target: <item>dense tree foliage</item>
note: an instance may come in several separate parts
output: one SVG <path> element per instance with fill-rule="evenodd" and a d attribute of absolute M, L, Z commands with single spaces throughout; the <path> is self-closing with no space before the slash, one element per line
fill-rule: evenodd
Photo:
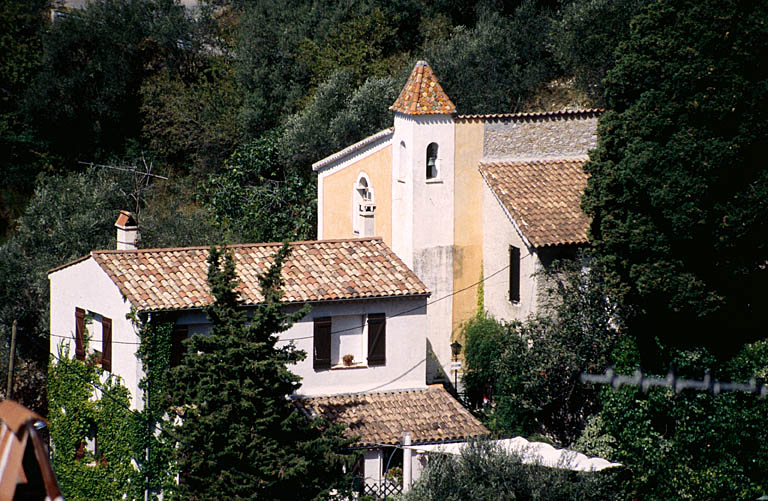
<path fill-rule="evenodd" d="M 315 183 L 303 173 L 286 169 L 278 157 L 279 132 L 273 131 L 235 151 L 220 174 L 212 175 L 204 189 L 204 205 L 210 208 L 214 219 L 223 237 L 230 241 L 251 242 L 278 241 L 289 239 L 309 239 L 315 235 L 316 206 L 313 202 L 316 196 Z"/>
<path fill-rule="evenodd" d="M 290 249 L 286 245 L 274 256 L 274 264 L 259 279 L 263 301 L 249 316 L 241 306 L 236 289 L 238 282 L 233 254 L 212 248 L 208 259 L 209 267 L 208 279 L 214 301 L 205 311 L 213 325 L 209 335 L 195 334 L 188 340 L 188 350 L 181 365 L 172 372 L 171 398 L 182 418 L 177 433 L 182 446 L 178 450 L 181 479 L 177 494 L 180 499 L 314 499 L 327 495 L 331 488 L 344 488 L 343 469 L 354 457 L 343 452 L 351 441 L 343 438 L 338 428 L 327 426 L 319 420 L 310 421 L 291 405 L 289 398 L 300 386 L 299 378 L 291 373 L 288 366 L 303 359 L 305 354 L 291 345 L 277 346 L 278 335 L 306 313 L 306 308 L 287 316 L 280 301 L 282 294 L 281 266 Z"/>
<path fill-rule="evenodd" d="M 566 447 L 578 438 L 587 424 L 587 418 L 599 409 L 596 391 L 579 382 L 581 372 L 602 372 L 610 362 L 609 356 L 619 340 L 617 309 L 606 300 L 602 277 L 597 270 L 582 271 L 576 262 L 549 269 L 543 277 L 550 284 L 549 305 L 544 313 L 521 323 L 501 324 L 490 318 L 482 316 L 469 323 L 464 332 L 466 341 L 465 355 L 467 367 L 463 380 L 470 405 L 479 410 L 490 429 L 503 436 L 540 434 Z"/>
<path fill-rule="evenodd" d="M 521 499 L 544 500 L 607 500 L 624 498 L 617 489 L 617 474 L 610 471 L 586 473 L 554 468 L 549 468 L 523 463 L 520 456 L 507 453 L 494 446 L 492 442 L 473 442 L 458 456 L 435 454 L 429 457 L 427 466 L 419 479 L 402 499 L 410 501 L 516 500 Z"/>
<path fill-rule="evenodd" d="M 595 104 L 604 105 L 604 93 L 603 80 L 607 71 L 614 66 L 614 52 L 618 45 L 629 37 L 631 20 L 650 0 L 587 0 L 570 2 L 564 5 L 562 15 L 554 21 L 549 41 L 555 59 L 567 73 L 575 76 L 576 85 L 588 94 Z"/>
<path fill-rule="evenodd" d="M 541 8 L 531 1 L 524 1 L 512 16 L 502 16 L 492 8 L 481 8 L 478 23 L 472 28 L 461 26 L 455 29 L 447 40 L 435 41 L 426 47 L 425 56 L 436 72 L 444 89 L 456 105 L 459 113 L 486 113 L 522 111 L 527 99 L 544 83 L 555 75 L 555 65 L 545 43 L 551 20 L 549 11 Z"/>
<path fill-rule="evenodd" d="M 129 188 L 109 171 L 89 170 L 83 173 L 64 176 L 51 176 L 41 179 L 19 223 L 14 237 L 0 249 L 0 296 L 4 299 L 0 304 L 0 331 L 7 338 L 13 320 L 17 319 L 19 327 L 19 350 L 23 357 L 34 356 L 38 360 L 47 358 L 47 350 L 41 351 L 41 346 L 47 346 L 48 292 L 48 270 L 84 255 L 94 249 L 114 248 L 115 237 L 114 224 L 119 210 L 127 202 L 124 190 Z"/>
<path fill-rule="evenodd" d="M 764 336 L 768 309 L 768 169 L 760 154 L 768 140 L 768 70 L 762 62 L 768 46 L 768 3 L 736 1 L 663 1 L 654 3 L 633 19 L 629 40 L 619 48 L 617 63 L 606 79 L 608 111 L 601 119 L 599 145 L 585 168 L 591 175 L 583 206 L 592 219 L 591 236 L 601 264 L 607 270 L 613 296 L 634 309 L 629 324 L 645 356 L 644 363 L 650 363 L 655 339 L 680 346 L 707 345 L 717 354 L 734 353 L 744 342 Z"/>
<path fill-rule="evenodd" d="M 625 387 L 618 391 L 604 389 L 601 397 L 602 407 L 596 432 L 604 445 L 610 436 L 608 457 L 625 465 L 632 474 L 626 477 L 621 488 L 628 497 L 642 499 L 756 499 L 766 494 L 765 476 L 768 469 L 768 401 L 753 394 L 725 393 L 714 395 L 705 392 L 686 390 L 678 394 L 671 390 L 655 388 L 645 393 L 637 387 Z M 746 347 L 726 363 L 720 363 L 704 349 L 690 351 L 668 350 L 678 376 L 700 380 L 706 372 L 724 381 L 748 382 L 752 378 L 764 384 L 768 379 L 768 343 L 762 341 Z M 622 346 L 614 355 L 617 370 L 630 375 L 638 366 L 639 354 L 631 343 Z M 585 447 L 588 452 L 597 453 L 596 449 Z M 603 446 L 601 454 L 607 453 Z"/>
<path fill-rule="evenodd" d="M 138 138 L 140 129 L 139 90 L 145 74 L 157 69 L 158 65 L 181 64 L 183 52 L 180 46 L 189 38 L 184 9 L 170 1 L 158 0 L 104 0 L 87 3 L 85 9 L 77 9 L 57 19 L 45 33 L 44 50 L 39 72 L 25 102 L 25 111 L 31 127 L 49 144 L 52 152 L 66 160 L 90 160 L 94 157 L 124 152 L 130 141 Z"/>

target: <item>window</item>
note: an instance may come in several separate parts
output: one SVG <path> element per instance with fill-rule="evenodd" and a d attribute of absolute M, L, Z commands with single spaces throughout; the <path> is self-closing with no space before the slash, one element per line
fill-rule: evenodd
<path fill-rule="evenodd" d="M 96 337 L 96 342 L 98 342 L 97 334 L 99 330 L 94 324 L 101 324 L 101 330 L 100 335 L 101 343 L 101 351 L 93 349 L 91 353 L 94 358 L 96 363 L 101 365 L 104 370 L 112 371 L 112 321 L 110 318 L 91 312 L 86 313 L 85 309 L 75 308 L 75 357 L 79 360 L 84 361 L 89 352 L 87 344 L 87 339 Z"/>
<path fill-rule="evenodd" d="M 385 316 L 382 312 L 381 314 L 372 314 L 368 315 L 368 355 L 367 360 L 369 366 L 378 366 L 385 365 L 386 359 L 386 320 Z"/>
<path fill-rule="evenodd" d="M 329 369 L 331 365 L 331 328 L 332 324 L 331 317 L 319 317 L 314 319 L 313 361 L 313 365 L 314 369 Z"/>
<path fill-rule="evenodd" d="M 384 313 L 367 315 L 367 326 L 365 315 L 347 315 L 331 317 L 319 317 L 314 319 L 313 354 L 313 366 L 315 370 L 348 367 L 360 367 L 385 365 L 386 359 L 386 322 Z"/>
<path fill-rule="evenodd" d="M 438 174 L 438 147 L 437 143 L 430 143 L 427 148 L 426 153 L 426 180 L 437 178 Z"/>
<path fill-rule="evenodd" d="M 77 360 L 85 361 L 85 311 L 80 308 L 75 308 L 75 356 Z"/>
<path fill-rule="evenodd" d="M 516 303 L 520 301 L 520 249 L 514 246 L 510 245 L 509 250 L 509 301 Z"/>
<path fill-rule="evenodd" d="M 175 367 L 181 364 L 185 352 L 185 348 L 182 341 L 187 338 L 189 329 L 187 325 L 174 325 L 171 337 L 171 350 L 169 363 L 170 367 Z"/>
<path fill-rule="evenodd" d="M 103 370 L 112 372 L 112 365 L 111 361 L 112 355 L 112 322 L 110 318 L 102 317 L 102 347 L 101 366 Z"/>

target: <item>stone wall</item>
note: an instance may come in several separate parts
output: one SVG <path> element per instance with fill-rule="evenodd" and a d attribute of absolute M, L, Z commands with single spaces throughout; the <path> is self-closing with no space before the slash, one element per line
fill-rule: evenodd
<path fill-rule="evenodd" d="M 589 150 L 595 147 L 597 139 L 597 114 L 570 115 L 561 114 L 544 115 L 493 120 L 485 122 L 484 151 L 484 159 L 488 160 L 514 157 L 519 158 L 550 158 L 581 155 L 586 155 Z"/>

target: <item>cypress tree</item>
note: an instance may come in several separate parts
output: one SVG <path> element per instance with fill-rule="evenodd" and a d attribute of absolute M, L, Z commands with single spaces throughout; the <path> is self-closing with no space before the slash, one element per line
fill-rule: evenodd
<path fill-rule="evenodd" d="M 737 350 L 744 343 L 764 336 L 768 315 L 768 168 L 763 154 L 768 140 L 768 65 L 764 64 L 768 45 L 768 2 L 746 0 L 660 0 L 652 3 L 632 20 L 629 39 L 616 50 L 617 62 L 605 81 L 609 111 L 601 119 L 598 145 L 585 169 L 591 175 L 582 206 L 592 218 L 591 237 L 612 288 L 612 293 L 630 307 L 629 327 L 639 339 L 646 363 L 658 343 L 682 347 L 705 346 L 722 357 Z"/>
<path fill-rule="evenodd" d="M 182 364 L 174 370 L 175 387 L 171 396 L 182 418 L 177 430 L 180 483 L 176 495 L 181 499 L 312 499 L 326 496 L 331 489 L 343 487 L 343 467 L 352 457 L 342 451 L 351 443 L 342 437 L 339 428 L 330 426 L 318 420 L 310 421 L 293 408 L 289 398 L 300 386 L 299 377 L 290 372 L 289 365 L 304 359 L 305 354 L 290 344 L 277 346 L 278 334 L 307 313 L 305 308 L 291 315 L 286 314 L 281 303 L 282 290 L 281 267 L 290 249 L 285 244 L 275 256 L 274 263 L 259 279 L 264 301 L 250 314 L 243 308 L 236 289 L 239 282 L 235 270 L 235 261 L 231 252 L 212 248 L 208 258 L 208 280 L 214 301 L 206 310 L 213 327 L 208 335 L 195 334 L 187 342 L 188 349 Z"/>

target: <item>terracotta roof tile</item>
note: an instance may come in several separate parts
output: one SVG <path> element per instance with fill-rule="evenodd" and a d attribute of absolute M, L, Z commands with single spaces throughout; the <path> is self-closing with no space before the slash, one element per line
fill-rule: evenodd
<path fill-rule="evenodd" d="M 457 110 L 440 85 L 430 66 L 424 61 L 418 61 L 398 98 L 389 109 L 396 112 L 411 115 L 438 114 L 452 114 Z"/>
<path fill-rule="evenodd" d="M 300 398 L 296 400 L 295 405 L 313 416 L 318 415 L 332 422 L 342 424 L 347 428 L 346 433 L 348 437 L 361 436 L 357 445 L 368 446 L 379 444 L 396 444 L 400 442 L 404 432 L 410 432 L 414 444 L 456 440 L 485 435 L 490 433 L 474 416 L 457 401 L 440 385 L 433 385 L 427 389 Z"/>
<path fill-rule="evenodd" d="M 285 282 L 283 301 L 300 302 L 398 296 L 427 295 L 429 291 L 413 272 L 394 254 L 380 238 L 315 241 L 291 243 L 292 252 L 284 264 L 282 275 Z M 117 285 L 124 296 L 137 310 L 155 310 L 199 308 L 209 304 L 212 299 L 207 282 L 207 247 L 94 251 L 91 255 Z M 236 245 L 228 246 L 234 253 L 237 273 L 241 281 L 239 288 L 241 298 L 246 305 L 258 304 L 263 298 L 259 290 L 258 275 L 267 269 L 281 245 L 277 243 Z"/>
<path fill-rule="evenodd" d="M 554 245 L 586 243 L 589 221 L 580 208 L 580 201 L 587 182 L 587 176 L 582 169 L 587 157 L 573 157 L 564 159 L 514 160 L 480 163 L 479 169 L 489 187 L 517 225 L 527 240 L 535 247 Z"/>
<path fill-rule="evenodd" d="M 529 119 L 550 118 L 554 119 L 572 117 L 586 115 L 590 116 L 601 115 L 605 109 L 597 108 L 591 109 L 580 109 L 536 112 L 505 113 L 487 114 L 474 114 L 460 115 L 456 116 L 456 120 L 494 120 L 517 119 Z"/>

